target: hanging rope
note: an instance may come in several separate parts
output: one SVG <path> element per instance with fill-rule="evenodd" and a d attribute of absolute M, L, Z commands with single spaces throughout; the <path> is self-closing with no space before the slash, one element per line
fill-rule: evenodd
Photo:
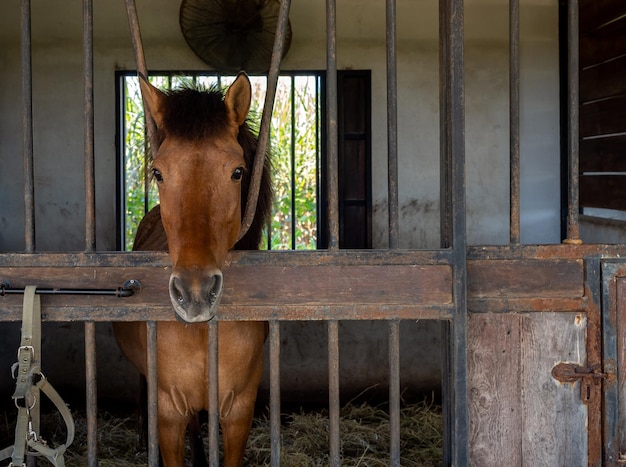
<path fill-rule="evenodd" d="M 281 0 L 279 15 L 272 54 L 267 87 L 256 154 L 253 166 L 249 191 L 238 240 L 246 234 L 253 221 L 256 209 L 264 165 L 265 155 L 267 151 L 269 140 L 269 132 L 280 69 L 280 64 L 285 43 L 286 32 L 288 28 L 289 18 L 290 0 Z M 126 0 L 126 6 L 129 25 L 138 72 L 146 80 L 148 76 L 136 7 L 135 0 Z M 154 121 L 144 105 L 144 113 L 146 117 L 146 123 L 153 156 L 158 149 L 158 142 L 156 136 L 156 127 Z"/>

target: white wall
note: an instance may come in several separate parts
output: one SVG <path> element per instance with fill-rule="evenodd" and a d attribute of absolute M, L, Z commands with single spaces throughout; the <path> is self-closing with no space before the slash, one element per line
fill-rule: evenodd
<path fill-rule="evenodd" d="M 40 250 L 83 250 L 82 98 L 81 9 L 78 1 L 35 3 L 33 7 L 33 52 L 37 243 Z M 466 123 L 468 238 L 470 244 L 508 243 L 508 14 L 501 2 L 471 0 L 466 3 Z M 439 235 L 439 153 L 437 1 L 398 1 L 398 87 L 401 247 L 437 248 Z M 522 1 L 521 87 L 522 211 L 522 241 L 526 243 L 559 243 L 559 159 L 557 2 L 544 0 Z M 115 70 L 135 68 L 122 1 L 95 4 L 95 100 L 98 249 L 115 248 Z M 374 246 L 385 247 L 387 241 L 385 12 L 383 2 L 338 1 L 338 68 L 372 69 Z M 21 140 L 18 11 L 12 1 L 0 21 L 2 47 L 0 51 L 0 74 L 3 84 L 0 94 L 0 155 L 2 162 L 0 200 L 4 206 L 0 218 L 0 251 L 23 249 Z M 154 69 L 207 69 L 188 48 L 178 28 L 178 1 L 138 2 L 148 66 Z M 321 69 L 325 67 L 325 31 L 324 2 L 292 2 L 293 43 L 284 63 L 284 69 Z"/>

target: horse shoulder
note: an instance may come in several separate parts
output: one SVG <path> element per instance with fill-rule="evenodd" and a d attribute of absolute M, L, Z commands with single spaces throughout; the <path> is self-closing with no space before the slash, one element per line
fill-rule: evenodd
<path fill-rule="evenodd" d="M 133 251 L 167 251 L 168 247 L 166 234 L 162 223 L 160 211 L 160 205 L 157 205 L 144 216 L 139 225 L 136 234 L 133 247 Z"/>

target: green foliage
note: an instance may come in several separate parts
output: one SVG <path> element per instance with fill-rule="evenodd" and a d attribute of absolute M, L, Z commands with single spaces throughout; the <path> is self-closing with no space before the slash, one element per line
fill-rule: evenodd
<path fill-rule="evenodd" d="M 319 82 L 315 75 L 303 76 L 284 76 L 279 79 L 272 120 L 270 142 L 273 151 L 275 199 L 271 221 L 262 247 L 273 249 L 315 249 L 317 233 L 317 181 L 319 142 L 319 104 L 318 100 Z M 158 193 L 155 184 L 146 179 L 148 169 L 146 165 L 146 135 L 141 96 L 137 78 L 126 77 L 125 82 L 125 191 L 126 195 L 125 218 L 125 247 L 130 250 L 138 223 L 145 213 L 158 202 Z M 252 113 L 261 116 L 266 88 L 266 79 L 262 77 L 252 77 L 253 92 Z M 159 88 L 175 87 L 190 78 L 158 77 L 150 80 Z M 207 86 L 216 82 L 216 77 L 197 77 L 200 83 Z M 233 77 L 223 77 L 221 81 L 225 86 L 232 81 Z"/>

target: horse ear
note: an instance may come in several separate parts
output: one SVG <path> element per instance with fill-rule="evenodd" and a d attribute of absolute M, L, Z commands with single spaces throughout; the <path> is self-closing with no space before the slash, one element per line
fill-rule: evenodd
<path fill-rule="evenodd" d="M 245 72 L 240 72 L 235 80 L 231 85 L 226 93 L 224 100 L 226 107 L 229 120 L 238 127 L 244 123 L 250 108 L 251 100 L 251 85 L 247 75 Z"/>
<path fill-rule="evenodd" d="M 161 127 L 164 118 L 163 114 L 164 104 L 166 97 L 164 93 L 149 83 L 145 77 L 140 74 L 139 78 L 143 101 L 146 108 L 155 123 L 157 127 Z"/>

